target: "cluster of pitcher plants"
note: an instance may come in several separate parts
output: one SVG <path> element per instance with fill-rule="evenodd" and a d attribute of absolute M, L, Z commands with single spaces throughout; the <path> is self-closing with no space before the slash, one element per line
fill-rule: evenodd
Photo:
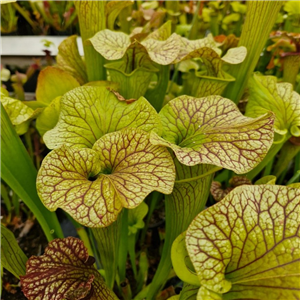
<path fill-rule="evenodd" d="M 300 103 L 299 86 L 300 46 L 300 7 L 294 1 L 203 2 L 189 2 L 193 18 L 185 24 L 176 25 L 180 18 L 180 1 L 168 1 L 164 3 L 133 1 L 75 1 L 84 51 L 84 58 L 79 55 L 76 35 L 67 38 L 60 44 L 55 66 L 46 67 L 39 73 L 35 101 L 21 101 L 11 97 L 5 88 L 1 88 L 2 120 L 1 153 L 3 186 L 14 191 L 27 206 L 41 226 L 49 242 L 44 254 L 27 258 L 10 231 L 3 224 L 1 234 L 2 266 L 18 278 L 24 295 L 30 300 L 79 299 L 191 300 L 272 299 L 300 299 L 300 184 Z M 159 209 L 164 211 L 165 224 L 160 259 L 153 277 L 148 281 L 149 258 L 144 243 L 151 216 Z M 62 209 L 78 230 L 80 238 L 64 237 L 55 210 Z M 139 5 L 144 14 L 147 7 L 152 5 L 152 16 L 143 26 L 129 27 L 125 24 Z M 32 128 L 37 131 L 48 150 L 42 161 L 34 157 L 30 133 Z M 285 10 L 287 28 L 280 28 L 277 21 Z M 169 279 L 178 276 L 177 289 L 172 288 Z M 209 25 L 204 36 L 199 36 L 205 24 Z M 230 11 L 225 22 L 221 21 L 225 10 Z M 270 34 L 273 28 L 282 30 Z"/>

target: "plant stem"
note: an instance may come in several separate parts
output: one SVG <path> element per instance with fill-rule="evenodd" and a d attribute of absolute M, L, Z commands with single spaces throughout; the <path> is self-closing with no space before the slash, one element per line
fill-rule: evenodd
<path fill-rule="evenodd" d="M 123 214 L 121 224 L 122 222 L 121 229 L 120 242 L 119 249 L 118 264 L 119 274 L 119 278 L 121 283 L 125 281 L 126 277 L 126 265 L 128 250 L 128 210 L 124 208 L 123 210 Z"/>
<path fill-rule="evenodd" d="M 34 33 L 39 33 L 40 31 L 39 27 L 38 27 L 37 23 L 36 23 L 30 19 L 30 18 L 27 13 L 27 11 L 25 11 L 22 7 L 17 4 L 17 2 L 13 2 L 15 3 L 12 3 L 15 8 L 24 18 L 31 26 L 34 31 L 36 32 Z"/>
<path fill-rule="evenodd" d="M 176 180 L 175 183 L 178 184 L 187 182 L 191 182 L 205 177 L 209 175 L 213 174 L 218 171 L 224 169 L 221 167 L 215 167 L 205 173 L 197 176 L 185 179 L 180 180 Z"/>
<path fill-rule="evenodd" d="M 267 176 L 271 174 L 273 166 L 274 160 L 276 158 L 272 157 L 274 158 L 270 160 L 270 161 L 265 168 L 264 173 L 263 171 L 263 176 Z"/>
<path fill-rule="evenodd" d="M 153 213 L 160 199 L 161 201 L 162 197 L 162 194 L 158 192 L 155 191 L 151 193 L 149 201 L 149 209 L 146 220 L 145 225 L 141 233 L 140 244 L 141 245 L 143 245 L 145 240 L 147 230 Z"/>
<path fill-rule="evenodd" d="M 149 101 L 156 110 L 158 112 L 159 112 L 163 105 L 165 95 L 167 90 L 169 79 L 169 74 L 170 66 L 168 65 L 164 66 L 162 65 L 158 65 L 159 70 L 160 70 L 158 74 L 157 73 L 158 78 L 157 83 L 154 89 L 152 90 L 147 91 L 146 95 L 145 93 L 145 98 Z"/>
<path fill-rule="evenodd" d="M 137 274 L 136 261 L 135 263 L 136 257 L 135 249 L 136 239 L 136 234 L 130 234 L 132 235 L 128 236 L 128 251 L 130 259 L 131 265 L 134 275 L 135 278 L 137 278 Z"/>
<path fill-rule="evenodd" d="M 166 232 L 165 241 L 159 266 L 151 283 L 147 295 L 147 300 L 152 300 L 163 287 L 167 279 L 172 267 L 172 264 L 170 256 L 172 243 L 179 234 L 186 230 L 190 223 L 196 215 L 202 211 L 205 206 L 208 197 L 213 175 L 212 166 L 203 164 L 192 167 L 189 167 L 182 165 L 175 159 L 175 164 L 178 178 L 171 195 L 166 195 L 165 201 L 166 209 Z M 139 297 L 138 299 L 143 299 Z"/>
<path fill-rule="evenodd" d="M 1 197 L 3 200 L 8 214 L 6 218 L 7 223 L 9 223 L 11 221 L 12 209 L 11 201 L 8 195 L 7 189 L 5 185 L 1 181 Z"/>
<path fill-rule="evenodd" d="M 277 163 L 275 167 L 274 174 L 277 178 L 278 177 L 283 173 L 285 169 L 287 169 L 293 158 L 298 154 L 300 150 L 300 146 L 292 144 L 290 141 L 287 141 L 283 146 L 280 152 L 279 159 L 278 157 Z"/>
<path fill-rule="evenodd" d="M 139 270 L 137 280 L 137 291 L 140 291 L 143 287 L 147 280 L 148 274 L 148 269 L 149 265 L 146 253 L 145 252 L 141 252 L 139 260 Z M 144 293 L 145 290 L 149 290 L 146 288 L 150 286 L 149 285 L 139 293 Z M 143 299 L 142 297 L 141 299 Z"/>
<path fill-rule="evenodd" d="M 219 35 L 219 30 L 218 13 L 216 12 L 210 14 L 210 28 L 211 32 L 214 37 Z"/>
<path fill-rule="evenodd" d="M 30 129 L 24 134 L 24 135 L 26 143 L 28 148 L 28 152 L 30 157 L 32 161 L 34 161 L 33 152 L 33 150 L 31 138 Z"/>
<path fill-rule="evenodd" d="M 300 170 L 295 173 L 297 174 L 294 174 L 292 178 L 287 182 L 287 185 L 291 184 L 297 181 L 298 179 L 299 181 L 300 174 Z"/>
<path fill-rule="evenodd" d="M 249 78 L 256 66 L 266 42 L 269 37 L 269 34 L 277 18 L 278 13 L 282 5 L 282 1 L 247 1 L 247 10 L 245 22 L 243 26 L 242 32 L 238 46 L 245 46 L 248 52 L 245 60 L 241 64 L 230 66 L 230 70 L 229 73 L 236 78 L 236 81 L 228 85 L 223 96 L 232 100 L 237 104 L 241 98 L 243 94 Z"/>
<path fill-rule="evenodd" d="M 121 287 L 122 293 L 124 300 L 131 300 L 132 298 L 132 293 L 130 285 L 128 280 L 126 279 L 125 281 L 121 282 Z"/>
<path fill-rule="evenodd" d="M 287 172 L 288 172 L 288 169 L 285 169 L 281 174 L 276 181 L 278 185 L 282 185 L 284 180 L 285 180 Z"/>
<path fill-rule="evenodd" d="M 223 182 L 227 181 L 226 182 L 228 181 L 230 171 L 226 169 L 225 169 L 217 175 L 214 179 L 216 181 Z"/>
<path fill-rule="evenodd" d="M 284 57 L 284 61 L 283 80 L 284 82 L 288 82 L 291 83 L 295 88 L 296 79 L 299 72 L 300 64 L 300 53 L 295 53 L 295 55 L 289 55 Z"/>
<path fill-rule="evenodd" d="M 100 252 L 100 261 L 102 266 L 105 271 L 105 280 L 109 288 L 112 289 L 114 285 L 114 283 L 116 276 L 118 264 L 118 259 L 120 239 L 121 230 L 122 222 L 122 212 L 116 221 L 107 227 L 101 228 L 92 228 L 92 231 L 97 243 L 99 254 Z"/>
<path fill-rule="evenodd" d="M 299 81 L 295 89 L 296 92 L 299 93 L 300 93 L 300 81 Z"/>
<path fill-rule="evenodd" d="M 194 13 L 191 25 L 192 25 L 189 32 L 188 37 L 189 40 L 193 40 L 197 39 L 197 35 L 198 19 L 198 15 L 200 7 L 202 1 L 198 1 L 196 9 Z"/>
<path fill-rule="evenodd" d="M 100 256 L 98 251 L 98 247 L 97 249 L 96 244 L 94 236 L 92 232 L 91 228 L 87 228 L 87 232 L 89 240 L 90 240 L 91 246 L 91 247 L 97 268 L 98 269 L 100 269 L 101 262 L 100 261 Z"/>
<path fill-rule="evenodd" d="M 75 228 L 80 238 L 83 242 L 88 251 L 88 254 L 91 256 L 95 257 L 95 255 L 92 248 L 89 237 L 84 227 L 72 218 L 68 213 L 64 212 L 67 218 L 68 218 Z"/>
<path fill-rule="evenodd" d="M 12 200 L 13 205 L 16 215 L 19 216 L 20 214 L 20 204 L 18 195 L 14 192 L 13 191 Z"/>
<path fill-rule="evenodd" d="M 168 20 L 171 20 L 172 22 L 172 32 L 174 32 L 176 28 L 176 24 L 178 23 L 178 15 L 177 15 L 180 11 L 180 5 L 178 0 L 174 0 L 170 1 L 165 1 L 165 5 L 166 9 L 168 12 Z"/>
<path fill-rule="evenodd" d="M 91 43 L 87 40 L 94 36 L 98 32 L 106 28 L 106 22 L 105 9 L 106 1 L 75 1 L 74 3 L 78 14 L 80 29 L 83 45 L 87 70 L 88 77 L 89 81 L 106 80 L 106 71 L 104 67 L 105 60 L 93 47 Z"/>
<path fill-rule="evenodd" d="M 294 173 L 299 170 L 300 170 L 300 153 L 298 153 L 295 158 L 295 160 Z"/>

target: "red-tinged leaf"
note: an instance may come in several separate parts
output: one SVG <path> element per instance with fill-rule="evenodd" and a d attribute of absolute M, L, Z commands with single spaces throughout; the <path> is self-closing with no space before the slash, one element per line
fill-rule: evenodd
<path fill-rule="evenodd" d="M 219 201 L 223 199 L 232 189 L 232 188 L 228 187 L 230 188 L 223 189 L 221 183 L 217 181 L 213 181 L 211 185 L 210 191 L 215 201 Z"/>
<path fill-rule="evenodd" d="M 33 256 L 26 262 L 26 275 L 21 277 L 21 281 L 22 291 L 29 300 L 77 300 L 81 299 L 98 300 L 114 300 L 118 299 L 113 292 L 109 290 L 99 273 L 94 267 L 94 258 L 89 256 L 86 248 L 81 240 L 73 237 L 69 237 L 64 239 L 56 239 L 50 242 L 43 255 L 38 257 Z"/>

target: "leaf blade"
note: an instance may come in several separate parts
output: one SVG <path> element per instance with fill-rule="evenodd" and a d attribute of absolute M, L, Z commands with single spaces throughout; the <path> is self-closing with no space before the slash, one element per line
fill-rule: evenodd
<path fill-rule="evenodd" d="M 61 239 L 56 239 L 50 242 L 43 255 L 38 257 L 32 256 L 28 261 L 26 265 L 26 275 L 21 277 L 21 283 L 23 292 L 29 300 L 38 299 L 50 300 L 51 299 L 81 299 L 87 297 L 94 300 L 98 299 L 103 300 L 109 299 L 114 300 L 118 299 L 112 291 L 108 289 L 99 273 L 93 266 L 94 258 L 88 256 L 88 252 L 81 240 L 72 237 Z"/>
<path fill-rule="evenodd" d="M 158 115 L 153 107 L 142 97 L 136 101 L 130 104 L 120 100 L 111 92 L 104 87 L 83 86 L 73 90 L 64 95 L 61 100 L 61 110 L 58 122 L 54 129 L 47 132 L 43 137 L 46 144 L 49 149 L 53 149 L 65 144 L 72 147 L 87 147 L 91 148 L 98 139 L 107 133 L 116 131 L 126 127 L 136 127 L 146 131 L 155 130 L 160 131 L 160 121 Z M 136 110 L 141 113 L 136 114 Z"/>
<path fill-rule="evenodd" d="M 59 68 L 60 68 L 68 73 L 78 81 L 82 85 L 88 81 L 87 76 L 86 67 L 79 53 L 77 43 L 77 35 L 72 35 L 64 40 L 59 46 L 58 49 L 59 51 L 56 60 Z"/>
<path fill-rule="evenodd" d="M 180 162 L 186 165 L 192 166 L 201 163 L 213 164 L 233 170 L 238 173 L 244 173 L 250 170 L 261 161 L 266 154 L 271 145 L 273 138 L 273 127 L 274 117 L 271 112 L 256 119 L 247 118 L 242 115 L 237 108 L 230 100 L 217 96 L 211 96 L 203 98 L 194 98 L 187 96 L 181 96 L 171 101 L 163 108 L 159 114 L 161 118 L 164 130 L 163 134 L 161 139 L 156 133 L 151 133 L 151 141 L 153 144 L 166 146 L 171 148 Z"/>
<path fill-rule="evenodd" d="M 1 265 L 19 279 L 21 275 L 25 275 L 26 269 L 25 265 L 27 261 L 27 257 L 19 246 L 12 232 L 5 227 L 1 224 Z"/>
<path fill-rule="evenodd" d="M 224 299 L 246 299 L 250 298 L 261 299 L 266 293 L 273 299 L 286 299 L 293 298 L 294 292 L 299 294 L 300 290 L 298 283 L 299 275 L 299 252 L 295 251 L 300 243 L 299 228 L 300 215 L 299 217 L 300 196 L 299 189 L 270 185 L 237 187 L 219 203 L 211 207 L 197 216 L 188 229 L 186 237 L 187 249 L 203 288 L 218 294 L 223 294 Z"/>
<path fill-rule="evenodd" d="M 60 207 L 64 209 L 80 223 L 90 227 L 104 227 L 115 221 L 122 208 L 133 208 L 139 205 L 150 192 L 156 190 L 163 193 L 171 193 L 175 179 L 175 171 L 172 159 L 168 151 L 161 147 L 153 146 L 149 141 L 149 133 L 136 129 L 124 129 L 124 130 L 108 134 L 104 136 L 96 142 L 92 149 L 86 148 L 69 148 L 65 145 L 52 151 L 44 160 L 37 179 L 37 188 L 40 197 L 48 209 L 53 210 Z"/>
<path fill-rule="evenodd" d="M 246 108 L 246 116 L 256 117 L 267 110 L 274 112 L 276 116 L 275 121 L 275 130 L 278 134 L 283 135 L 287 134 L 289 132 L 295 136 L 299 136 L 300 133 L 298 128 L 300 125 L 300 98 L 299 94 L 293 91 L 293 86 L 288 83 L 277 83 L 276 77 L 270 76 L 263 76 L 255 72 L 249 81 L 249 101 Z"/>
<path fill-rule="evenodd" d="M 37 101 L 47 104 L 50 104 L 53 99 L 64 94 L 69 91 L 79 86 L 78 81 L 73 77 L 67 73 L 60 69 L 55 67 L 47 67 L 41 71 L 38 78 L 38 82 L 36 91 L 36 95 Z"/>

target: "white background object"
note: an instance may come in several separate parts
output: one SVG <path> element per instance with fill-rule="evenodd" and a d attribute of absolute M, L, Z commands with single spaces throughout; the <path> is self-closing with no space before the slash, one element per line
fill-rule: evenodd
<path fill-rule="evenodd" d="M 67 36 L 56 37 L 52 36 L 5 36 L 1 38 L 1 56 L 45 56 L 43 50 L 47 50 L 51 51 L 51 56 L 56 56 L 58 52 L 58 46 Z M 77 37 L 77 42 L 80 55 L 83 56 L 83 48 L 81 40 L 81 37 Z M 44 44 L 45 42 L 42 40 L 46 40 L 53 43 L 50 47 L 45 47 Z"/>

